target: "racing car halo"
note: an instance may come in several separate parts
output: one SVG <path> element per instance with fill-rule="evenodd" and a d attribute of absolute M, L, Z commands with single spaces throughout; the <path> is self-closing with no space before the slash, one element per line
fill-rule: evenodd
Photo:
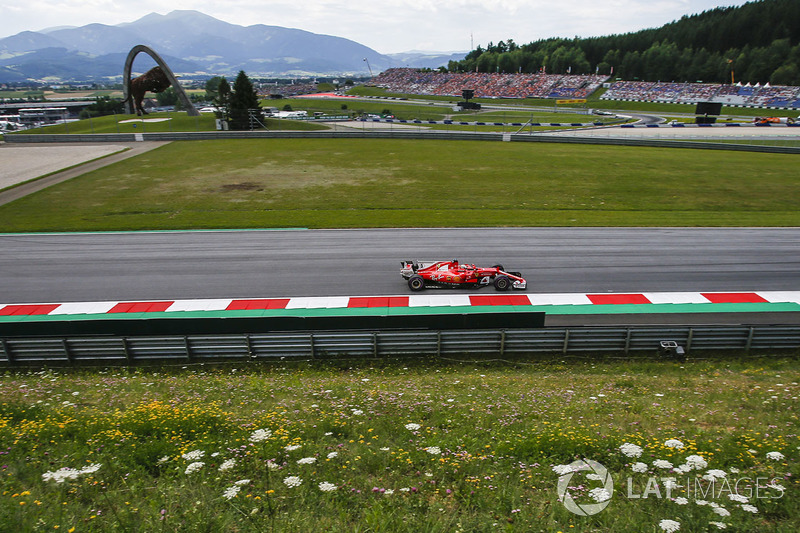
<path fill-rule="evenodd" d="M 501 264 L 486 268 L 477 267 L 472 264 L 462 264 L 455 260 L 447 260 L 445 261 L 401 261 L 402 267 L 400 271 L 402 277 L 407 280 L 409 288 L 413 291 L 420 291 L 428 287 L 481 288 L 491 284 L 499 291 L 506 291 L 512 289 L 522 290 L 526 289 L 526 281 L 519 272 L 507 272 Z"/>

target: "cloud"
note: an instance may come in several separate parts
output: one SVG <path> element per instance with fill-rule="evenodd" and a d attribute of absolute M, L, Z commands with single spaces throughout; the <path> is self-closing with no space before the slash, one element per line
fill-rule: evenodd
<path fill-rule="evenodd" d="M 696 14 L 720 5 L 718 0 L 577 0 L 568 3 L 545 0 L 307 0 L 302 2 L 281 0 L 227 0 L 223 2 L 207 0 L 172 0 L 168 5 L 152 0 L 32 0 L 23 2 L 0 5 L 0 18 L 3 22 L 2 37 L 28 30 L 38 30 L 61 25 L 82 26 L 93 22 L 111 25 L 134 21 L 152 12 L 164 14 L 176 9 L 196 10 L 229 23 L 244 25 L 262 24 L 294 28 L 351 39 L 383 53 L 399 52 L 413 49 L 438 51 L 469 50 L 471 43 L 484 45 L 510 38 L 520 44 L 551 37 L 596 36 L 630 32 L 663 25 L 686 15 Z M 743 5 L 747 0 L 729 0 L 722 5 Z"/>

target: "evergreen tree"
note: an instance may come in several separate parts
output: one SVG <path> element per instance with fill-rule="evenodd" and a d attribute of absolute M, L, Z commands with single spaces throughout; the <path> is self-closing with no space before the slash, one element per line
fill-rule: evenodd
<path fill-rule="evenodd" d="M 244 71 L 240 71 L 234 83 L 228 108 L 228 113 L 231 129 L 238 130 L 245 130 L 251 128 L 250 116 L 251 110 L 257 110 L 257 118 L 261 120 L 258 96 L 254 87 Z"/>
<path fill-rule="evenodd" d="M 731 64 L 735 67 L 736 81 L 781 84 L 796 77 L 800 67 L 799 49 L 800 43 L 800 0 L 755 0 L 738 7 L 719 7 L 694 15 L 689 15 L 660 27 L 630 33 L 580 39 L 548 38 L 519 46 L 513 40 L 499 41 L 496 46 L 490 42 L 485 50 L 479 46 L 460 61 L 450 61 L 448 70 L 456 72 L 518 72 L 535 73 L 545 65 L 549 73 L 593 73 L 598 66 L 601 74 L 610 74 L 612 67 L 615 75 L 629 80 L 636 79 L 651 81 L 696 81 L 730 83 Z"/>

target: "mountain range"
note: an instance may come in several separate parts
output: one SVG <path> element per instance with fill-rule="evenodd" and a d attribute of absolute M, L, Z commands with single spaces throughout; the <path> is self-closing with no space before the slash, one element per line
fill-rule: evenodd
<path fill-rule="evenodd" d="M 437 68 L 451 60 L 463 59 L 465 53 L 438 53 L 415 52 L 385 55 L 352 40 L 295 29 L 260 24 L 249 26 L 231 24 L 193 10 L 177 10 L 164 15 L 152 13 L 132 22 L 115 25 L 89 24 L 79 27 L 53 28 L 36 32 L 27 30 L 0 40 L 0 83 L 41 82 L 107 82 L 121 79 L 125 59 L 130 49 L 139 44 L 147 45 L 158 53 L 176 74 L 189 78 L 199 78 L 217 75 L 234 76 L 242 69 L 251 77 L 366 76 L 397 66 Z M 145 54 L 140 54 L 134 63 L 133 72 L 143 72 L 156 64 Z"/>

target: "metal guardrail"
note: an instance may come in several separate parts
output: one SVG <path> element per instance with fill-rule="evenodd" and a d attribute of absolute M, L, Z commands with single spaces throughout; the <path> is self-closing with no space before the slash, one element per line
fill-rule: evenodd
<path fill-rule="evenodd" d="M 788 146 L 766 146 L 704 141 L 597 137 L 561 136 L 530 134 L 461 132 L 391 130 L 355 130 L 351 131 L 233 131 L 177 132 L 86 134 L 5 134 L 4 139 L 6 143 L 99 142 L 126 143 L 140 141 L 176 141 L 187 140 L 277 138 L 368 138 L 391 139 L 466 140 L 561 143 L 626 146 L 642 146 L 773 153 L 800 153 L 800 147 Z"/>
<path fill-rule="evenodd" d="M 131 337 L 98 336 L 90 337 L 26 338 L 11 337 L 0 338 L 0 365 L 121 365 L 249 360 L 310 359 L 337 357 L 447 356 L 466 355 L 495 355 L 544 353 L 559 354 L 625 353 L 646 351 L 657 352 L 662 340 L 674 341 L 688 352 L 703 350 L 782 350 L 800 348 L 800 326 L 757 326 L 591 327 L 489 330 L 416 331 L 325 331 L 255 334 Z"/>

